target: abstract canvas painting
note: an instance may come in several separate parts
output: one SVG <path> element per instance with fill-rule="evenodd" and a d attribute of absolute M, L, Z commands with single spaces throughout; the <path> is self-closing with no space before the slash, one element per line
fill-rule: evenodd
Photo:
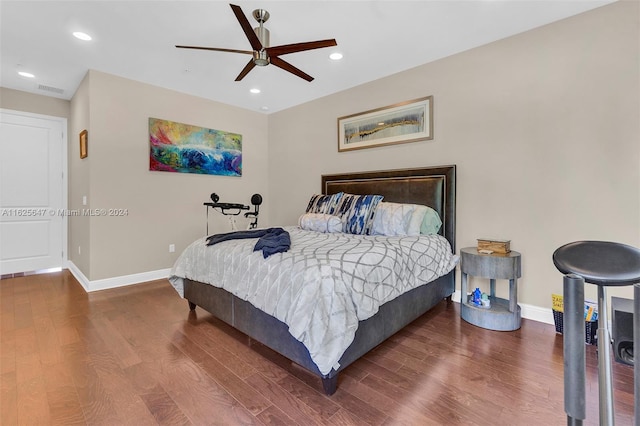
<path fill-rule="evenodd" d="M 150 164 L 150 170 L 157 171 L 235 176 L 242 176 L 242 135 L 154 118 L 149 118 Z"/>

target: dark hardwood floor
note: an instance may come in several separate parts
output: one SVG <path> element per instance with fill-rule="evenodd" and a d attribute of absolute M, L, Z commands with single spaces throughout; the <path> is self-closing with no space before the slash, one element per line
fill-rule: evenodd
<path fill-rule="evenodd" d="M 459 319 L 459 305 L 442 303 L 345 370 L 340 377 L 337 391 L 331 398 L 323 395 L 320 381 L 268 349 L 227 326 L 199 308 L 193 313 L 166 280 L 87 294 L 68 271 L 0 280 L 1 314 L 0 368 L 1 380 L 1 425 L 153 425 L 320 424 L 343 425 L 455 425 L 564 425 L 562 337 L 550 325 L 524 320 L 520 331 L 499 333 L 475 327 Z M 613 362 L 616 420 L 619 425 L 633 424 L 633 368 Z M 598 424 L 597 352 L 595 346 L 587 346 L 587 424 Z"/>

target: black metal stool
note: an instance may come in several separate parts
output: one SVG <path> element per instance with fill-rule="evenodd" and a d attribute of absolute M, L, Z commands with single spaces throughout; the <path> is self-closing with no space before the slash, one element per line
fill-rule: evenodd
<path fill-rule="evenodd" d="M 563 281 L 564 313 L 564 386 L 565 410 L 569 424 L 581 424 L 586 417 L 586 379 L 584 329 L 584 282 L 598 285 L 598 314 L 599 324 L 597 333 L 598 351 L 599 416 L 601 425 L 613 425 L 614 421 L 611 352 L 611 339 L 608 324 L 606 286 L 624 286 L 636 284 L 634 291 L 634 347 L 635 417 L 637 426 L 640 420 L 640 385 L 637 350 L 640 331 L 640 315 L 639 310 L 640 284 L 640 250 L 634 247 L 613 242 L 595 241 L 579 241 L 567 244 L 557 249 L 553 255 L 553 261 L 557 269 L 565 275 Z"/>

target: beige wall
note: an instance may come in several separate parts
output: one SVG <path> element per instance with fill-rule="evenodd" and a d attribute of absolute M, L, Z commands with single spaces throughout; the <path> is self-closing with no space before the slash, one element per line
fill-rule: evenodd
<path fill-rule="evenodd" d="M 0 87 L 0 108 L 8 109 L 58 117 L 69 118 L 70 110 L 70 102 L 67 100 L 59 99 L 48 96 L 38 95 L 2 87 Z"/>
<path fill-rule="evenodd" d="M 637 2 L 619 2 L 571 18 L 286 110 L 269 116 L 269 181 L 272 222 L 293 225 L 306 205 L 309 195 L 320 190 L 320 175 L 326 173 L 457 164 L 457 248 L 476 245 L 476 239 L 489 237 L 510 239 L 512 248 L 523 254 L 523 276 L 518 285 L 521 303 L 542 307 L 551 307 L 551 293 L 562 292 L 562 279 L 550 260 L 554 250 L 564 243 L 584 239 L 613 240 L 640 247 L 640 89 L 639 6 Z M 337 153 L 337 117 L 429 95 L 434 95 L 434 140 L 347 152 Z M 610 292 L 625 297 L 632 297 L 631 287 Z M 595 288 L 587 287 L 587 296 L 595 300 Z M 506 285 L 498 285 L 498 294 L 505 294 Z M 482 280 L 473 280 L 471 284 L 486 285 Z"/>
<path fill-rule="evenodd" d="M 88 155 L 85 159 L 80 159 L 79 135 L 81 131 L 87 130 L 90 143 L 92 136 L 90 114 L 90 74 L 87 73 L 74 95 L 71 101 L 70 117 L 69 124 L 68 169 L 69 176 L 68 185 L 68 207 L 71 211 L 91 208 L 89 204 L 82 205 L 82 195 L 90 195 L 91 167 L 94 156 Z M 91 216 L 68 216 L 68 259 L 81 270 L 86 277 L 91 277 L 91 241 L 90 224 Z M 92 154 L 92 147 L 89 143 L 88 154 Z"/>
<path fill-rule="evenodd" d="M 89 226 L 74 227 L 70 251 L 76 258 L 78 250 L 75 245 L 90 240 L 90 266 L 88 270 L 83 260 L 80 269 L 91 281 L 170 268 L 181 251 L 194 240 L 205 235 L 205 208 L 203 204 L 212 192 L 217 192 L 223 201 L 248 203 L 253 193 L 261 193 L 265 199 L 265 207 L 269 205 L 267 158 L 267 115 L 249 111 L 95 71 L 89 71 L 88 87 L 89 143 L 88 158 L 81 161 L 76 153 L 71 155 L 70 168 L 72 172 L 73 189 L 69 198 L 69 205 L 80 206 L 82 194 L 88 196 L 88 209 L 128 209 L 128 215 L 121 217 L 91 217 Z M 149 171 L 148 117 L 157 118 L 243 134 L 243 177 L 233 177 L 157 172 Z M 211 214 L 210 232 L 226 232 L 230 230 L 228 222 L 218 214 Z M 266 207 L 260 218 L 260 225 L 268 223 L 268 213 Z M 85 109 L 83 86 L 81 86 L 79 108 Z M 176 253 L 168 253 L 169 244 L 176 244 Z M 90 166 L 88 174 L 78 163 Z"/>

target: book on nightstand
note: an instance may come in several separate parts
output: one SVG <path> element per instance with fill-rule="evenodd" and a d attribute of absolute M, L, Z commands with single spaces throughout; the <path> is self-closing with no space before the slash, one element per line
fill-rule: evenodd
<path fill-rule="evenodd" d="M 477 251 L 490 251 L 496 253 L 505 254 L 510 252 L 510 240 L 488 239 L 477 239 Z"/>

